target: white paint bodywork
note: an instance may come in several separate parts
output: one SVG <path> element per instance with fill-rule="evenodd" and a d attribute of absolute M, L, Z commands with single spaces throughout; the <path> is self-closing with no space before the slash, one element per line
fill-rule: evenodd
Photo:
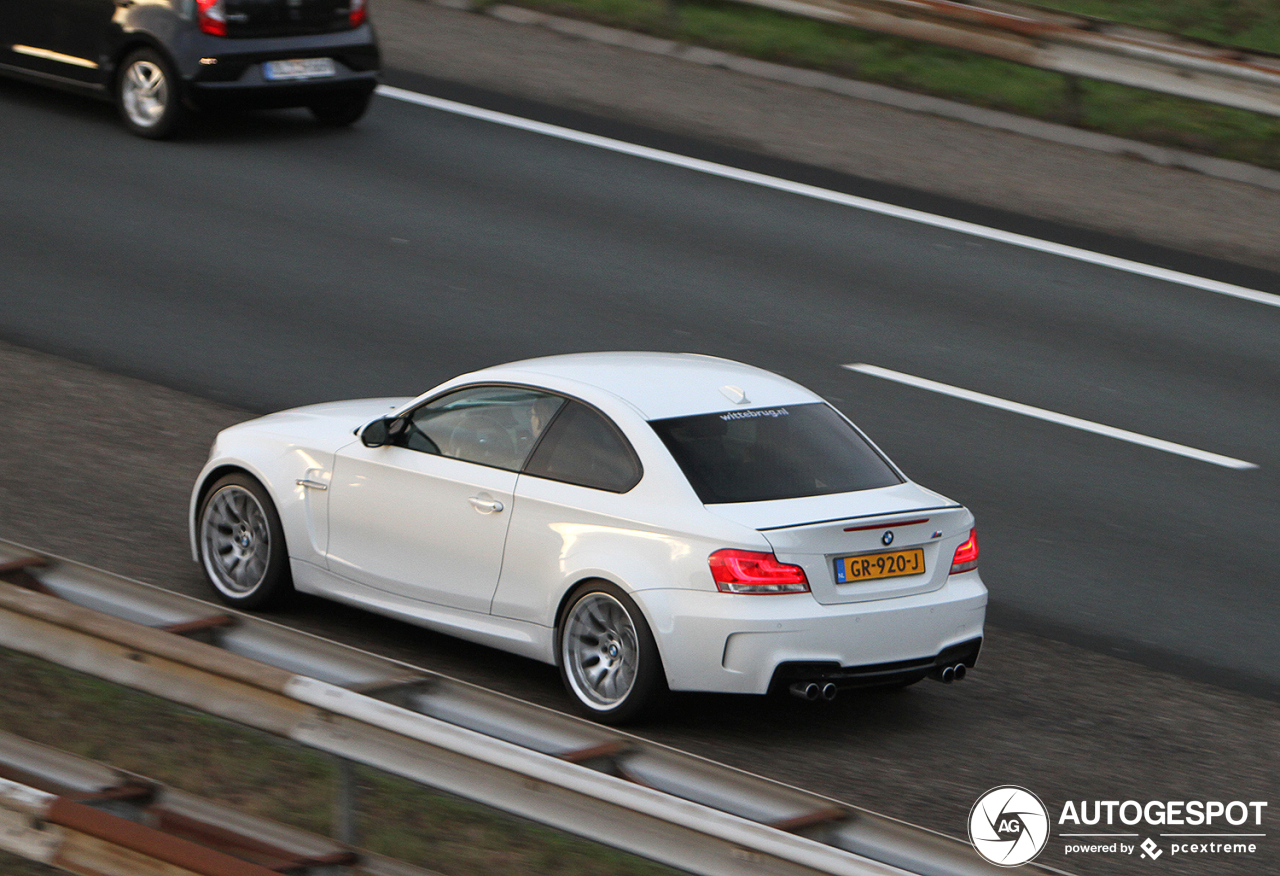
<path fill-rule="evenodd" d="M 822 401 L 805 388 L 769 372 L 720 359 L 683 354 L 597 353 L 528 360 L 459 376 L 414 399 L 373 399 L 308 406 L 251 420 L 220 432 L 192 494 L 190 516 L 193 556 L 197 551 L 195 521 L 203 491 L 222 472 L 241 468 L 263 483 L 280 513 L 296 588 L 551 663 L 556 662 L 555 627 L 562 600 L 577 583 L 591 578 L 609 580 L 632 596 L 654 632 L 669 685 L 676 690 L 764 693 L 780 661 L 830 661 L 855 666 L 924 658 L 982 635 L 987 593 L 976 571 L 948 576 L 951 554 L 968 536 L 974 520 L 966 509 L 912 483 L 853 493 L 730 505 L 703 505 L 647 420 L 732 409 L 739 394 L 748 409 Z M 387 414 L 404 412 L 447 391 L 472 384 L 510 384 L 541 388 L 585 401 L 610 418 L 630 440 L 644 470 L 638 485 L 621 495 L 392 446 L 366 448 L 356 435 L 363 426 Z M 904 519 L 904 515 L 931 521 L 901 530 L 901 542 L 924 547 L 929 575 L 836 586 L 833 557 L 879 548 L 880 529 L 845 532 L 851 521 L 867 525 Z M 782 595 L 721 594 L 710 575 L 708 556 L 721 548 L 775 552 L 781 561 L 804 566 L 813 593 Z M 473 507 L 472 498 L 501 503 L 501 512 Z"/>

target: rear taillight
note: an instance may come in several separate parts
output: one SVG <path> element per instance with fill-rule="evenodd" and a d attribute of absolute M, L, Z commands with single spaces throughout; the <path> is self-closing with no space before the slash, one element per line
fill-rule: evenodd
<path fill-rule="evenodd" d="M 802 567 L 779 562 L 774 554 L 770 553 L 730 549 L 723 549 L 710 554 L 709 561 L 711 572 L 718 589 L 722 592 L 741 594 L 776 594 L 808 592 L 810 587 Z"/>
<path fill-rule="evenodd" d="M 366 21 L 367 13 L 367 5 L 366 0 L 350 0 L 349 13 L 349 23 L 352 28 L 357 27 Z"/>
<path fill-rule="evenodd" d="M 226 36 L 227 32 L 224 0 L 196 0 L 196 10 L 199 29 L 204 33 L 219 36 Z"/>
<path fill-rule="evenodd" d="M 979 549 L 976 534 L 976 529 L 972 529 L 967 540 L 956 548 L 950 573 L 954 574 L 973 570 L 977 568 L 978 563 Z"/>

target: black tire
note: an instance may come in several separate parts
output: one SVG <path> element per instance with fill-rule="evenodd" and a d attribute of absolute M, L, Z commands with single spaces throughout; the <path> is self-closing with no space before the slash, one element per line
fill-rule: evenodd
<path fill-rule="evenodd" d="M 185 124 L 189 114 L 182 101 L 181 84 L 168 60 L 152 49 L 140 49 L 127 56 L 119 68 L 116 79 L 115 98 L 120 115 L 126 126 L 135 134 L 150 139 L 164 139 L 176 135 Z"/>
<path fill-rule="evenodd" d="M 351 92 L 337 93 L 316 101 L 309 105 L 309 110 L 319 123 L 327 126 L 340 127 L 350 126 L 364 116 L 372 100 L 373 91 L 366 92 Z"/>
<path fill-rule="evenodd" d="M 628 723 L 655 712 L 665 698 L 667 687 L 659 653 L 648 623 L 632 599 L 619 588 L 605 581 L 589 581 L 579 585 L 567 600 L 564 614 L 557 631 L 557 656 L 563 682 L 580 712 L 593 720 L 609 724 Z"/>
<path fill-rule="evenodd" d="M 197 541 L 201 566 L 220 600 L 234 607 L 244 609 L 260 609 L 280 606 L 293 594 L 293 590 L 283 529 L 273 503 L 264 487 L 254 478 L 245 473 L 237 472 L 223 476 L 210 486 L 201 504 L 197 518 Z"/>

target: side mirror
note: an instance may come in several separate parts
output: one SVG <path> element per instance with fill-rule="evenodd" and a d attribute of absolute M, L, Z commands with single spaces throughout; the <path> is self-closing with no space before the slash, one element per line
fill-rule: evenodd
<path fill-rule="evenodd" d="M 365 446 L 372 448 L 386 445 L 390 438 L 390 424 L 388 418 L 384 417 L 370 423 L 364 427 L 360 434 L 360 439 Z"/>

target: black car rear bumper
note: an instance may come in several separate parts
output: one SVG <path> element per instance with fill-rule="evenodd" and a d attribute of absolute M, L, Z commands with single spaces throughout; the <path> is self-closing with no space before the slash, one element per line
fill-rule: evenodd
<path fill-rule="evenodd" d="M 227 39 L 200 35 L 182 42 L 176 49 L 181 54 L 175 60 L 185 84 L 187 98 L 191 103 L 204 108 L 230 107 L 267 108 L 305 105 L 338 94 L 366 95 L 376 87 L 380 65 L 380 56 L 370 28 L 366 25 L 351 31 L 305 36 L 244 39 Z M 263 65 L 268 61 L 331 57 L 336 71 L 333 76 L 281 81 L 265 79 Z"/>
<path fill-rule="evenodd" d="M 188 87 L 188 96 L 191 102 L 203 109 L 214 109 L 234 107 L 263 109 L 302 106 L 340 94 L 367 95 L 377 87 L 377 72 L 355 72 L 344 70 L 340 64 L 337 76 L 319 79 L 272 82 L 262 79 L 260 71 L 233 82 L 191 82 Z"/>

